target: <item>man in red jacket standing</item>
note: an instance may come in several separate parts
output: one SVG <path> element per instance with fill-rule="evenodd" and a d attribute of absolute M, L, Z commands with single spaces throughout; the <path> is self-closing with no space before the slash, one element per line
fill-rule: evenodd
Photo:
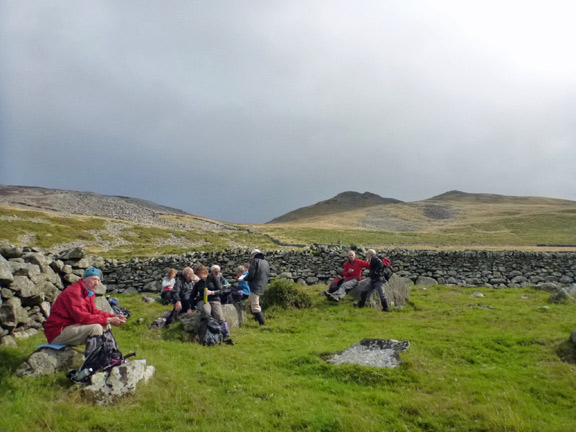
<path fill-rule="evenodd" d="M 357 259 L 354 251 L 350 250 L 344 266 L 343 272 L 344 282 L 340 285 L 339 289 L 332 293 L 327 292 L 326 294 L 328 298 L 339 302 L 346 294 L 350 290 L 356 286 L 361 278 L 363 269 L 369 267 L 370 263 L 361 259 Z"/>
<path fill-rule="evenodd" d="M 101 276 L 101 271 L 91 266 L 84 273 L 83 278 L 69 286 L 59 294 L 51 308 L 50 315 L 44 324 L 44 331 L 49 343 L 67 345 L 84 345 L 89 336 L 102 335 L 105 329 L 109 328 L 109 325 L 119 326 L 125 323 L 126 319 L 123 315 L 116 315 L 101 311 L 95 306 L 95 296 L 93 291 L 100 282 Z"/>

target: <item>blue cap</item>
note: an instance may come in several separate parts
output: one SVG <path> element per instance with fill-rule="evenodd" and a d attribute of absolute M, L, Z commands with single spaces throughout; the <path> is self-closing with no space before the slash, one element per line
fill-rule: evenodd
<path fill-rule="evenodd" d="M 100 270 L 94 267 L 89 267 L 89 268 L 85 270 L 83 277 L 84 278 L 90 277 L 93 276 L 97 276 L 100 278 L 102 278 Z"/>

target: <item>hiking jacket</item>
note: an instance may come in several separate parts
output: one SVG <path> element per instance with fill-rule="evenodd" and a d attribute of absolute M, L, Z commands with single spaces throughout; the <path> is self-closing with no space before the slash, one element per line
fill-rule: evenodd
<path fill-rule="evenodd" d="M 264 294 L 270 273 L 269 264 L 262 253 L 259 253 L 254 256 L 250 262 L 250 267 L 248 273 L 243 279 L 248 282 L 250 287 L 251 293 L 260 296 Z"/>
<path fill-rule="evenodd" d="M 182 273 L 178 273 L 176 277 L 176 281 L 172 290 L 172 300 L 173 304 L 179 301 L 183 303 L 187 302 L 189 299 L 194 286 L 194 280 L 188 281 Z"/>
<path fill-rule="evenodd" d="M 245 276 L 249 273 L 248 272 L 244 272 L 241 277 L 241 279 L 238 279 L 236 290 L 238 292 L 243 294 L 244 295 L 248 296 L 250 293 L 250 288 L 249 283 L 245 280 Z"/>
<path fill-rule="evenodd" d="M 116 316 L 100 310 L 95 306 L 95 297 L 94 293 L 86 288 L 82 279 L 81 279 L 68 287 L 60 293 L 52 305 L 48 319 L 44 322 L 44 331 L 49 344 L 62 332 L 64 328 L 73 325 L 80 325 L 99 324 L 103 326 L 107 325 L 107 318 Z"/>
<path fill-rule="evenodd" d="M 345 263 L 344 268 L 342 273 L 346 281 L 353 279 L 361 280 L 362 271 L 364 268 L 368 268 L 371 264 L 369 262 L 359 259 L 355 259 L 352 263 L 347 259 Z M 348 273 L 351 268 L 353 271 L 352 273 Z"/>
<path fill-rule="evenodd" d="M 208 302 L 220 302 L 220 296 L 222 293 L 222 282 L 218 280 L 219 278 L 212 277 L 212 282 L 209 277 L 213 275 L 208 275 L 207 279 L 200 279 L 196 284 L 192 290 L 192 294 L 190 296 L 190 303 L 192 307 L 196 305 L 201 302 L 204 303 L 204 291 L 207 287 L 209 291 L 214 291 L 214 294 L 208 296 Z"/>

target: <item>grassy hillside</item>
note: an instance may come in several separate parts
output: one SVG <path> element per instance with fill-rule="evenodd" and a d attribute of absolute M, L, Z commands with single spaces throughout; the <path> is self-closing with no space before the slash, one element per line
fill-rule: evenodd
<path fill-rule="evenodd" d="M 256 246 L 266 249 L 273 248 L 274 244 L 268 237 L 258 233 L 253 233 L 245 228 L 222 224 L 207 220 L 186 215 L 169 215 L 161 216 L 172 226 L 156 226 L 96 217 L 61 215 L 57 213 L 25 210 L 0 207 L 0 242 L 60 250 L 80 245 L 85 246 L 88 253 L 100 255 L 107 258 L 124 258 L 176 254 L 197 250 L 208 251 L 236 247 L 250 248 Z"/>
<path fill-rule="evenodd" d="M 138 295 L 120 297 L 120 304 L 133 313 L 125 327 L 114 329 L 122 351 L 136 350 L 137 357 L 156 367 L 156 376 L 146 385 L 141 385 L 135 394 L 110 407 L 95 407 L 81 400 L 76 388 L 67 381 L 63 373 L 39 379 L 18 379 L 12 375 L 16 367 L 44 339 L 40 334 L 21 342 L 21 347 L 0 349 L 0 430 L 8 432 L 67 431 L 274 431 L 461 431 L 492 432 L 505 431 L 564 432 L 576 429 L 576 351 L 568 338 L 575 325 L 576 304 L 554 305 L 542 311 L 549 293 L 529 289 L 507 290 L 483 290 L 484 298 L 471 297 L 471 291 L 455 287 L 433 287 L 426 290 L 413 290 L 408 308 L 386 314 L 379 311 L 353 308 L 349 297 L 339 304 L 329 303 L 316 292 L 326 287 L 306 287 L 313 300 L 312 309 L 266 311 L 267 325 L 261 329 L 252 323 L 232 332 L 237 346 L 204 347 L 187 342 L 179 326 L 166 331 L 148 330 L 148 325 L 165 309 L 159 304 L 145 304 Z M 401 356 L 403 364 L 395 370 L 352 365 L 330 365 L 322 359 L 367 337 L 408 340 L 412 346 Z"/>
<path fill-rule="evenodd" d="M 543 198 L 492 199 L 488 196 L 478 197 L 468 194 L 452 199 L 447 197 L 410 203 L 393 204 L 349 211 L 325 216 L 317 216 L 288 224 L 277 224 L 262 226 L 260 230 L 284 241 L 331 243 L 339 242 L 387 247 L 412 247 L 416 246 L 433 247 L 501 247 L 524 248 L 534 247 L 539 244 L 576 245 L 576 202 Z"/>
<path fill-rule="evenodd" d="M 386 248 L 400 247 L 417 248 L 494 248 L 533 249 L 540 245 L 559 245 L 564 250 L 576 250 L 576 202 L 556 199 L 528 197 L 511 197 L 483 194 L 469 194 L 453 191 L 427 200 L 408 203 L 381 203 L 384 198 L 370 194 L 342 194 L 328 206 L 316 206 L 314 212 L 307 208 L 297 213 L 298 217 L 290 222 L 259 225 L 246 225 L 225 223 L 185 214 L 149 213 L 149 204 L 144 213 L 152 216 L 141 219 L 137 222 L 106 217 L 84 216 L 19 208 L 0 205 L 0 243 L 7 243 L 61 250 L 68 247 L 84 245 L 88 252 L 110 258 L 123 258 L 185 253 L 198 250 L 208 251 L 236 247 L 274 249 L 279 247 L 272 239 L 288 244 L 350 244 Z M 91 204 L 96 213 L 97 201 Z M 127 215 L 132 207 L 126 207 Z"/>

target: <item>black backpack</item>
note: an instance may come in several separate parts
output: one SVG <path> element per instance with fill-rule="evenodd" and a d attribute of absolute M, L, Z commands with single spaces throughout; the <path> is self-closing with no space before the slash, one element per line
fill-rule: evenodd
<path fill-rule="evenodd" d="M 223 337 L 221 329 L 221 324 L 217 320 L 212 317 L 202 318 L 202 319 L 199 325 L 197 334 L 198 336 L 198 342 L 202 345 L 207 346 L 211 346 L 221 344 Z"/>
<path fill-rule="evenodd" d="M 106 371 L 125 362 L 125 359 L 136 354 L 131 353 L 124 357 L 119 349 L 111 330 L 106 330 L 102 335 L 89 337 L 86 343 L 85 355 L 85 359 L 82 365 L 78 370 L 73 369 L 67 372 L 67 377 L 73 381 L 87 383 L 91 381 L 91 377 L 94 373 Z"/>

